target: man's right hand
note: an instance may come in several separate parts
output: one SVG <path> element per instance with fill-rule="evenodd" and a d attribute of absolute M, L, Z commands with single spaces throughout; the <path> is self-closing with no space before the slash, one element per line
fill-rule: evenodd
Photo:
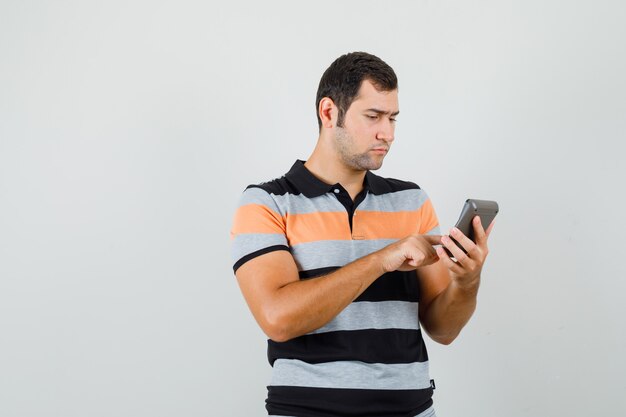
<path fill-rule="evenodd" d="M 412 235 L 388 246 L 379 251 L 382 258 L 382 265 L 384 273 L 398 270 L 403 271 L 408 271 L 437 262 L 439 258 L 433 245 L 441 245 L 441 235 Z"/>

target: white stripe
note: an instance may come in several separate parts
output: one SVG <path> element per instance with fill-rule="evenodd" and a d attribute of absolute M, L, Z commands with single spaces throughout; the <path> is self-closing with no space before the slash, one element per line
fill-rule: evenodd
<path fill-rule="evenodd" d="M 283 217 L 285 213 L 281 212 L 279 207 L 273 197 L 276 197 L 270 194 L 266 191 L 260 188 L 254 187 L 253 188 L 249 188 L 244 191 L 241 196 L 238 203 L 238 208 L 251 204 L 264 205 L 268 207 L 273 211 L 278 213 Z"/>
<path fill-rule="evenodd" d="M 426 410 L 418 415 L 414 416 L 415 417 L 436 417 L 436 415 L 433 407 L 431 406 Z M 270 417 L 296 417 L 294 416 L 285 416 L 271 415 L 267 416 Z"/>
<path fill-rule="evenodd" d="M 283 212 L 291 214 L 303 214 L 321 212 L 337 212 L 346 213 L 346 209 L 339 201 L 335 195 L 330 193 L 327 193 L 320 196 L 312 198 L 309 198 L 302 194 L 297 195 L 293 194 L 276 195 L 272 195 L 277 204 Z"/>
<path fill-rule="evenodd" d="M 260 188 L 255 187 L 245 190 L 239 202 L 239 206 L 250 204 L 264 204 L 279 212 L 283 216 L 287 214 L 302 214 L 318 212 L 345 212 L 345 208 L 333 193 L 327 193 L 317 197 L 309 198 L 302 194 L 294 194 L 286 193 L 282 195 L 271 194 Z M 410 211 L 417 211 L 428 199 L 427 193 L 420 189 L 410 189 L 401 191 L 379 195 L 368 193 L 363 202 L 358 206 L 357 210 L 368 211 L 393 212 Z"/>
<path fill-rule="evenodd" d="M 343 361 L 312 364 L 293 359 L 278 359 L 274 362 L 272 377 L 270 385 L 275 386 L 290 386 L 347 389 L 386 389 L 391 390 L 414 389 L 425 389 L 430 387 L 429 367 L 427 362 L 419 362 L 404 364 L 386 364 L 376 363 L 372 364 L 356 361 Z"/>
<path fill-rule="evenodd" d="M 369 211 L 393 212 L 406 211 L 414 211 L 419 209 L 428 199 L 428 197 L 424 191 L 420 189 L 410 189 L 401 191 L 379 195 L 368 194 L 365 200 L 358 206 L 358 210 Z"/>
<path fill-rule="evenodd" d="M 383 248 L 397 241 L 397 239 L 379 239 L 377 240 L 326 240 L 303 243 L 290 247 L 294 259 L 300 271 L 329 267 L 340 267 Z M 289 245 L 283 234 L 247 234 L 243 233 L 236 236 L 231 243 L 232 261 L 236 262 L 244 256 L 257 250 L 274 245 Z M 426 233 L 440 235 L 439 226 Z"/>
<path fill-rule="evenodd" d="M 335 331 L 358 330 L 367 329 L 387 329 L 391 328 L 416 330 L 420 329 L 418 314 L 419 303 L 415 302 L 395 301 L 389 301 L 371 302 L 363 301 L 361 302 L 354 302 L 349 305 L 337 316 L 326 325 L 310 333 L 312 334 L 323 333 Z"/>
<path fill-rule="evenodd" d="M 244 233 L 236 235 L 231 244 L 231 252 L 232 262 L 235 263 L 243 257 L 258 250 L 277 245 L 288 245 L 286 238 L 283 234 L 257 233 Z"/>
<path fill-rule="evenodd" d="M 286 193 L 282 195 L 271 194 L 260 188 L 254 187 L 245 190 L 239 202 L 239 207 L 249 204 L 262 204 L 271 208 L 283 216 L 287 214 L 301 214 L 319 212 L 346 212 L 345 208 L 338 200 L 334 194 L 329 193 L 313 198 L 309 198 L 302 194 L 296 194 Z"/>
<path fill-rule="evenodd" d="M 436 417 L 436 413 L 435 412 L 434 407 L 430 406 L 428 409 L 416 416 L 414 417 Z"/>
<path fill-rule="evenodd" d="M 441 235 L 440 228 L 439 224 L 429 231 L 424 234 L 428 235 Z"/>
<path fill-rule="evenodd" d="M 397 241 L 397 239 L 379 239 L 377 240 L 327 240 L 303 243 L 291 247 L 293 256 L 300 271 L 335 266 L 343 266 L 353 261 L 385 247 L 388 245 Z"/>

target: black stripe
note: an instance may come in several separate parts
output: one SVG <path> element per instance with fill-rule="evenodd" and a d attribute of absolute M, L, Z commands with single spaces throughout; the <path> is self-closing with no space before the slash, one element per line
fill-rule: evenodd
<path fill-rule="evenodd" d="M 250 260 L 264 254 L 271 252 L 280 250 L 284 250 L 289 251 L 289 247 L 284 245 L 273 245 L 256 251 L 242 257 L 234 264 L 233 268 L 234 272 L 245 263 Z"/>
<path fill-rule="evenodd" d="M 418 185 L 412 182 L 399 180 L 392 178 L 383 178 L 369 171 L 366 174 L 367 180 L 370 187 L 370 191 L 375 195 L 379 195 L 412 189 L 421 189 Z"/>
<path fill-rule="evenodd" d="M 375 390 L 319 388 L 276 386 L 268 386 L 268 397 L 266 401 L 266 408 L 270 415 L 277 415 L 307 417 L 414 417 L 429 408 L 433 403 L 431 398 L 433 393 L 432 388 L 417 390 Z"/>
<path fill-rule="evenodd" d="M 419 286 L 418 279 L 414 271 L 400 272 L 402 271 L 395 271 L 393 272 L 384 274 L 371 284 L 355 301 L 398 301 L 419 302 Z M 336 266 L 299 271 L 299 279 L 305 279 L 315 278 L 329 274 L 340 268 Z"/>
<path fill-rule="evenodd" d="M 418 279 L 414 271 L 400 272 L 402 271 L 396 271 L 384 274 L 371 284 L 355 301 L 400 301 L 419 302 L 419 288 Z"/>
<path fill-rule="evenodd" d="M 299 273 L 299 278 L 302 279 L 308 279 L 323 276 L 329 274 L 340 268 L 337 266 L 332 266 L 334 267 L 329 267 L 313 269 L 309 270 L 301 271 Z"/>
<path fill-rule="evenodd" d="M 368 363 L 383 363 L 388 364 L 403 363 L 424 362 L 428 360 L 426 348 L 422 337 L 421 330 L 399 329 L 364 329 L 366 330 L 338 331 L 300 336 L 285 342 L 276 342 L 268 339 L 268 359 L 272 366 L 276 359 L 296 359 L 311 363 L 322 363 L 334 361 L 360 361 Z"/>
<path fill-rule="evenodd" d="M 266 182 L 259 184 L 252 184 L 247 186 L 246 189 L 253 188 L 259 188 L 265 191 L 270 194 L 277 195 L 282 195 L 289 194 L 298 195 L 302 193 L 297 189 L 283 176 L 279 178 Z"/>

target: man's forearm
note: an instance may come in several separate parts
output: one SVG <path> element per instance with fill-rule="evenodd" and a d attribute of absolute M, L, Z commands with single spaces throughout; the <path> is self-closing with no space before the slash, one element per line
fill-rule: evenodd
<path fill-rule="evenodd" d="M 461 288 L 455 281 L 451 281 L 447 288 L 443 291 L 429 304 L 425 310 L 420 312 L 420 319 L 424 328 L 434 341 L 444 344 L 449 344 L 458 336 L 462 329 L 468 322 L 476 308 L 479 283 L 479 278 L 475 284 L 465 288 Z"/>
<path fill-rule="evenodd" d="M 378 278 L 384 273 L 381 257 L 378 253 L 374 253 L 357 260 L 327 275 L 315 278 L 291 282 L 278 290 L 269 309 L 273 331 L 270 337 L 276 341 L 284 341 L 308 333 L 321 327 L 330 321 L 336 316 L 361 294 Z"/>

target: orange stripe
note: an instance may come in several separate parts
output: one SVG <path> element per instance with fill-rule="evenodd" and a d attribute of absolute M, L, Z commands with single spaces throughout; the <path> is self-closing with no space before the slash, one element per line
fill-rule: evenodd
<path fill-rule="evenodd" d="M 274 233 L 285 234 L 285 219 L 279 214 L 264 205 L 258 204 L 248 204 L 238 208 L 235 214 L 231 234 L 232 237 L 242 233 Z"/>
<path fill-rule="evenodd" d="M 353 235 L 355 239 L 401 239 L 417 231 L 419 216 L 419 211 L 384 212 L 374 211 L 357 211 L 356 215 L 353 219 Z"/>
<path fill-rule="evenodd" d="M 267 233 L 286 234 L 290 245 L 322 240 L 401 239 L 415 233 L 425 234 L 439 224 L 429 199 L 418 210 L 397 212 L 357 211 L 353 221 L 353 232 L 350 231 L 347 212 L 317 212 L 301 214 L 288 214 L 285 218 L 265 205 L 253 204 L 242 206 L 236 211 L 231 236 L 233 237 L 241 233 Z"/>
<path fill-rule="evenodd" d="M 353 219 L 353 239 L 401 239 L 413 234 L 424 234 L 429 231 L 438 224 L 438 222 L 429 200 L 417 210 L 411 211 L 390 212 L 368 211 L 357 211 L 356 215 Z"/>
<path fill-rule="evenodd" d="M 290 245 L 295 245 L 303 243 L 321 240 L 350 240 L 351 238 L 347 212 L 314 212 L 303 214 L 289 214 L 287 217 L 287 237 Z"/>
<path fill-rule="evenodd" d="M 429 199 L 420 207 L 419 211 L 421 212 L 420 227 L 418 231 L 419 234 L 424 234 L 430 231 L 434 228 L 439 225 L 438 219 L 435 212 L 434 208 L 430 199 Z"/>

